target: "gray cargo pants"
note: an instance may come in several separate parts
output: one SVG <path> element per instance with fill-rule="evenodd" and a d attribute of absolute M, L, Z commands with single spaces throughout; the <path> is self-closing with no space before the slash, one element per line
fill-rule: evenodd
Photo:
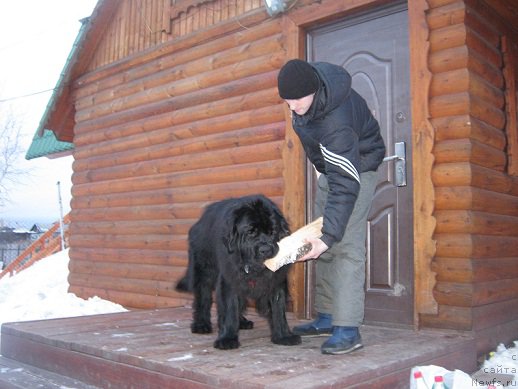
<path fill-rule="evenodd" d="M 361 184 L 359 194 L 347 225 L 343 239 L 336 243 L 316 260 L 316 282 L 315 307 L 317 312 L 331 314 L 334 326 L 343 326 L 360 327 L 364 317 L 366 244 L 367 220 L 377 182 L 377 172 L 365 172 L 360 175 Z M 322 174 L 319 176 L 313 217 L 317 218 L 323 214 L 328 192 L 328 186 L 326 176 Z"/>

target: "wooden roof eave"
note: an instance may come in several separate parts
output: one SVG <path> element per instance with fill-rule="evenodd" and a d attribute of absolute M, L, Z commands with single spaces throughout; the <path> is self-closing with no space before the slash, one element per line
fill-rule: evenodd
<path fill-rule="evenodd" d="M 48 103 L 36 132 L 41 137 L 45 129 L 53 131 L 58 140 L 72 143 L 73 139 L 74 118 L 75 112 L 73 97 L 71 90 L 71 85 L 74 80 L 85 72 L 89 64 L 89 60 L 92 56 L 117 8 L 121 2 L 117 0 L 99 0 L 91 16 L 82 20 L 82 26 L 74 43 L 53 93 Z"/>

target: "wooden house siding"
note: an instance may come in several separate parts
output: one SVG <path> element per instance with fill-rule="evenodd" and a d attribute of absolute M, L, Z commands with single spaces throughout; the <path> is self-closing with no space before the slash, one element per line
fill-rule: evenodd
<path fill-rule="evenodd" d="M 509 159 L 506 132 L 506 86 L 503 73 L 502 36 L 514 33 L 502 23 L 501 18 L 484 3 L 476 0 L 457 1 L 431 0 L 427 19 L 430 30 L 430 70 L 433 74 L 430 89 L 430 114 L 435 133 L 433 180 L 435 191 L 435 216 L 437 223 L 434 237 L 437 247 L 432 268 L 437 274 L 434 296 L 439 306 L 438 315 L 423 315 L 422 325 L 480 332 L 478 350 L 486 350 L 490 342 L 498 337 L 509 337 L 518 327 L 518 178 L 507 173 Z"/>
<path fill-rule="evenodd" d="M 173 40 L 185 35 L 204 29 L 249 11 L 262 7 L 262 0 L 207 0 L 203 1 L 195 0 L 127 0 L 118 2 L 115 12 L 105 30 L 88 66 L 87 71 L 96 70 L 101 67 L 154 47 L 164 42 Z"/>
<path fill-rule="evenodd" d="M 102 0 L 94 12 L 93 23 L 54 109 L 45 124 L 64 140 L 73 140 L 75 146 L 70 235 L 70 291 L 82 297 L 100 296 L 132 308 L 172 307 L 186 304 L 191 296 L 174 292 L 174 282 L 183 274 L 187 261 L 187 232 L 206 204 L 223 198 L 261 192 L 279 204 L 294 229 L 306 221 L 305 155 L 289 121 L 289 111 L 277 95 L 276 72 L 288 58 L 305 58 L 305 30 L 392 3 L 385 0 L 299 0 L 287 13 L 269 18 L 261 0 Z M 414 251 L 415 326 L 432 327 L 469 331 L 476 335 L 479 354 L 516 338 L 518 325 L 518 147 L 516 92 L 518 72 L 518 8 L 513 0 L 413 0 L 408 2 L 410 51 L 413 193 Z M 295 266 L 289 277 L 293 311 L 299 316 L 308 315 L 305 292 L 308 281 L 303 266 Z"/>
<path fill-rule="evenodd" d="M 74 130 L 74 161 L 70 266 L 70 291 L 82 296 L 98 295 L 129 307 L 144 308 L 183 305 L 190 296 L 174 292 L 174 283 L 186 269 L 187 230 L 199 216 L 204 206 L 210 202 L 228 197 L 262 192 L 283 207 L 284 179 L 285 114 L 276 91 L 276 73 L 286 58 L 283 46 L 280 19 L 268 20 L 264 10 L 249 14 L 250 2 L 246 1 L 241 10 L 243 18 L 218 22 L 202 31 L 179 38 L 92 71 L 76 80 L 76 124 Z M 125 6 L 118 12 L 128 12 Z"/>

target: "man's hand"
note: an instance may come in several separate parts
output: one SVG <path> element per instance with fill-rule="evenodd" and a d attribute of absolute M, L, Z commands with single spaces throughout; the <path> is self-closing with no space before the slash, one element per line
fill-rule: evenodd
<path fill-rule="evenodd" d="M 325 252 L 329 248 L 321 239 L 317 238 L 307 238 L 304 242 L 311 243 L 312 247 L 311 251 L 310 251 L 305 255 L 297 260 L 296 262 L 300 262 L 318 258 L 321 254 Z"/>

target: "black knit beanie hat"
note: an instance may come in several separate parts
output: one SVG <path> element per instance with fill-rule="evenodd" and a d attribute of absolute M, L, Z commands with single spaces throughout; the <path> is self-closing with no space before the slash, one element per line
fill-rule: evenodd
<path fill-rule="evenodd" d="M 309 95 L 317 91 L 320 83 L 318 76 L 312 66 L 308 62 L 298 59 L 292 59 L 285 64 L 281 69 L 278 75 L 278 89 L 280 97 L 284 99 L 299 99 Z"/>

